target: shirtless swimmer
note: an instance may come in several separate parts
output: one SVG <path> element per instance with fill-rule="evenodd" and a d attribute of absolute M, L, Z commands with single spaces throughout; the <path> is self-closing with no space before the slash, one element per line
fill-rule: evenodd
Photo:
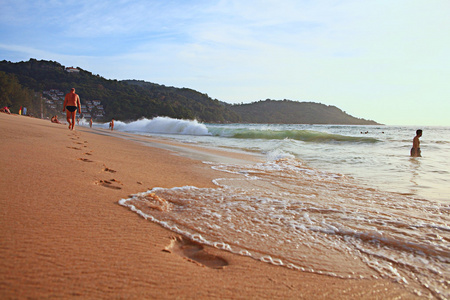
<path fill-rule="evenodd" d="M 419 138 L 422 136 L 422 130 L 420 129 L 416 131 L 416 135 L 413 139 L 413 146 L 411 149 L 411 157 L 421 157 L 420 142 Z"/>
<path fill-rule="evenodd" d="M 75 121 L 77 110 L 78 108 L 78 113 L 81 113 L 81 105 L 79 96 L 75 93 L 75 88 L 72 88 L 70 92 L 66 94 L 63 106 L 63 112 L 65 111 L 66 112 L 67 120 L 69 124 L 69 129 L 73 130 L 74 129 Z"/>

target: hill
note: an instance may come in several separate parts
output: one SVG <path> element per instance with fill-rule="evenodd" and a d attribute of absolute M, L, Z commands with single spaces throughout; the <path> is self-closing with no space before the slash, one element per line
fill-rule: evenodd
<path fill-rule="evenodd" d="M 96 103 L 101 103 L 102 114 L 98 116 L 97 121 L 106 121 L 112 118 L 124 121 L 142 118 L 152 118 L 156 116 L 165 116 L 182 119 L 196 119 L 201 122 L 218 123 L 239 123 L 322 124 L 377 124 L 376 122 L 355 118 L 343 112 L 336 107 L 315 103 L 298 102 L 285 100 L 281 101 L 267 100 L 248 104 L 232 105 L 211 98 L 206 94 L 187 88 L 170 87 L 154 83 L 136 80 L 109 80 L 80 68 L 67 68 L 57 62 L 31 59 L 26 62 L 13 63 L 4 60 L 0 62 L 0 107 L 9 106 L 17 112 L 20 106 L 27 106 L 29 113 L 38 117 L 43 110 L 44 116 L 48 117 L 54 114 L 61 114 L 62 106 L 62 98 L 54 98 L 43 95 L 44 91 L 58 90 L 62 96 L 69 91 L 71 87 L 75 87 L 83 102 L 96 100 Z"/>
<path fill-rule="evenodd" d="M 231 110 L 239 114 L 243 122 L 248 123 L 288 124 L 325 124 L 360 125 L 378 125 L 375 121 L 356 118 L 346 113 L 334 106 L 328 106 L 323 104 L 311 102 L 300 102 L 288 100 L 277 101 L 267 100 L 246 104 L 235 105 L 231 106 Z"/>
<path fill-rule="evenodd" d="M 206 122 L 239 122 L 240 118 L 223 103 L 191 89 L 168 87 L 161 85 L 132 80 L 123 81 L 109 80 L 80 68 L 73 68 L 74 72 L 68 72 L 69 69 L 56 62 L 50 61 L 38 61 L 33 58 L 26 62 L 13 63 L 5 61 L 0 61 L 0 71 L 4 72 L 9 79 L 17 79 L 21 86 L 32 91 L 39 93 L 53 89 L 67 93 L 71 87 L 75 87 L 82 101 L 95 100 L 100 102 L 104 109 L 103 121 L 113 118 L 125 121 L 138 119 L 143 117 L 152 118 L 159 115 L 183 119 L 195 119 Z M 7 103 L 0 97 L 0 104 L 5 105 L 22 106 L 16 97 L 11 104 L 10 97 Z M 29 112 L 39 116 L 40 106 L 35 103 L 29 107 Z M 62 110 L 55 110 L 50 113 L 60 112 Z"/>

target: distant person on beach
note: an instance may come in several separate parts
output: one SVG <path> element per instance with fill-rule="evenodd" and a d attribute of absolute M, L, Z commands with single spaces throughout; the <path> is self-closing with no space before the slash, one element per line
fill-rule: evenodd
<path fill-rule="evenodd" d="M 91 129 L 92 127 L 93 121 L 91 116 L 89 123 Z"/>
<path fill-rule="evenodd" d="M 112 132 L 114 129 L 114 118 L 113 118 L 110 123 L 110 126 Z"/>
<path fill-rule="evenodd" d="M 420 129 L 416 131 L 416 135 L 413 139 L 413 146 L 411 149 L 411 157 L 421 157 L 420 142 L 419 138 L 422 136 L 422 130 Z"/>
<path fill-rule="evenodd" d="M 51 118 L 51 122 L 54 123 L 61 124 L 61 123 L 58 119 L 57 115 L 56 115 Z"/>
<path fill-rule="evenodd" d="M 69 124 L 69 129 L 73 130 L 74 129 L 75 121 L 77 110 L 78 108 L 78 113 L 81 113 L 81 105 L 79 96 L 75 93 L 75 88 L 72 88 L 70 92 L 66 94 L 63 106 L 63 112 L 66 111 L 67 120 Z"/>
<path fill-rule="evenodd" d="M 12 114 L 11 113 L 8 107 L 6 106 L 2 108 L 1 109 L 0 111 L 8 114 Z"/>

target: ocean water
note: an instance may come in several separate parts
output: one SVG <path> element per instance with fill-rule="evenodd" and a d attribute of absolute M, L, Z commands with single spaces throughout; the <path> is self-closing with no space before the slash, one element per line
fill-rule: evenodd
<path fill-rule="evenodd" d="M 115 130 L 172 139 L 185 143 L 254 154 L 261 158 L 262 163 L 238 164 L 203 162 L 225 175 L 214 181 L 216 188 L 210 189 L 187 186 L 168 189 L 158 188 L 120 200 L 121 204 L 150 220 L 198 242 L 288 268 L 343 278 L 387 278 L 424 297 L 443 299 L 450 298 L 450 127 L 424 127 L 421 140 L 422 158 L 410 158 L 409 153 L 417 127 L 397 126 L 277 125 L 245 124 L 204 124 L 193 121 L 157 118 L 152 120 L 144 119 L 128 123 L 116 122 Z M 106 128 L 106 123 L 95 126 Z"/>

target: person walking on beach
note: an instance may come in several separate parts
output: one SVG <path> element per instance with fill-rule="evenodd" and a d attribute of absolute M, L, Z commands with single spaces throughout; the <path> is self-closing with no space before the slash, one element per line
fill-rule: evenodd
<path fill-rule="evenodd" d="M 91 116 L 89 123 L 91 129 L 92 127 L 93 121 Z"/>
<path fill-rule="evenodd" d="M 416 131 L 416 135 L 413 139 L 413 146 L 411 149 L 411 157 L 421 157 L 420 142 L 419 138 L 422 136 L 422 131 L 423 130 L 419 129 Z"/>
<path fill-rule="evenodd" d="M 114 129 L 114 118 L 113 118 L 110 123 L 110 126 L 112 132 Z"/>
<path fill-rule="evenodd" d="M 78 109 L 78 113 L 81 113 L 81 105 L 79 96 L 75 93 L 75 88 L 72 88 L 70 92 L 66 94 L 63 106 L 63 112 L 66 111 L 67 121 L 69 124 L 69 129 L 73 130 L 74 128 L 77 109 Z"/>

